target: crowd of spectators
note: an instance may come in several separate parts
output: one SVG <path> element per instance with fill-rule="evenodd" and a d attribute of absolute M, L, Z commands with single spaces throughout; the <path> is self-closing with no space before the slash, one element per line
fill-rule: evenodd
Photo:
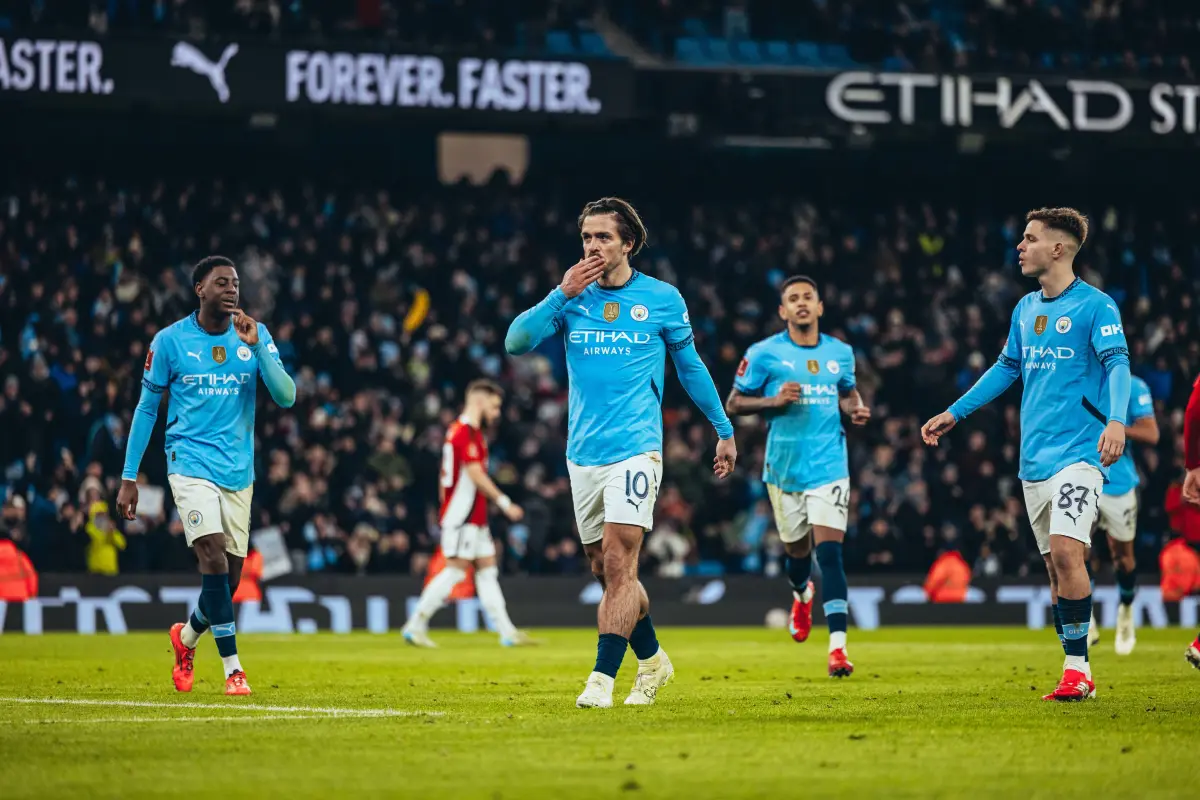
<path fill-rule="evenodd" d="M 587 569 L 577 544 L 564 458 L 566 379 L 561 343 L 547 342 L 533 358 L 509 359 L 502 344 L 509 321 L 551 289 L 579 255 L 575 213 L 588 197 L 566 202 L 557 187 L 449 186 L 350 189 L 305 183 L 243 184 L 216 179 L 142 184 L 109 180 L 0 185 L 0 532 L 17 540 L 41 570 L 143 571 L 193 568 L 166 485 L 161 420 L 143 463 L 141 520 L 118 525 L 110 515 L 147 344 L 155 331 L 194 310 L 189 268 L 202 254 L 225 253 L 239 264 L 244 308 L 269 326 L 299 390 L 295 407 L 281 411 L 261 391 L 253 528 L 279 526 L 300 567 L 310 571 L 420 573 L 437 542 L 436 505 L 440 446 L 470 378 L 489 375 L 508 389 L 504 418 L 492 444 L 491 474 L 528 512 L 521 525 L 494 521 L 507 571 L 584 575 Z M 918 427 L 982 374 L 1001 349 L 1013 304 L 1031 286 L 1018 277 L 1014 250 L 1024 223 L 1019 218 L 916 203 L 877 211 L 785 198 L 732 203 L 717 195 L 682 201 L 660 183 L 637 199 L 653 238 L 635 266 L 681 287 L 702 353 L 724 395 L 745 347 L 778 328 L 776 285 L 789 273 L 807 273 L 819 281 L 825 305 L 824 330 L 855 346 L 860 387 L 874 410 L 874 422 L 849 434 L 853 490 L 846 562 L 852 571 L 922 573 L 945 548 L 958 548 L 981 575 L 1040 572 L 1017 480 L 1018 388 L 962 425 L 936 450 L 920 445 Z M 1151 386 L 1164 435 L 1160 447 L 1137 449 L 1144 481 L 1138 553 L 1151 563 L 1171 530 L 1163 499 L 1182 468 L 1177 446 L 1181 410 L 1200 361 L 1194 297 L 1200 296 L 1200 210 L 1148 221 L 1119 206 L 1092 207 L 1093 233 L 1078 262 L 1085 279 L 1107 290 L 1122 307 L 1133 367 Z M 777 571 L 781 549 L 759 477 L 764 451 L 764 424 L 755 418 L 736 419 L 741 457 L 735 478 L 716 484 L 709 473 L 714 434 L 671 377 L 665 393 L 665 476 L 644 568 L 657 574 Z"/>
<path fill-rule="evenodd" d="M 676 39 L 699 34 L 731 39 L 800 40 L 845 46 L 854 60 L 892 70 L 1067 72 L 1196 80 L 1194 56 L 1200 46 L 1200 7 L 1168 0 L 796 0 L 520 0 L 501 3 L 478 0 L 355 0 L 17 0 L 2 18 L 18 28 L 70 29 L 104 35 L 113 32 L 155 31 L 188 36 L 285 36 L 347 39 L 357 37 L 431 47 L 492 47 L 536 51 L 545 48 L 545 32 L 585 26 L 598 15 L 611 19 L 652 50 L 670 55 Z"/>
<path fill-rule="evenodd" d="M 588 19 L 598 6 L 598 0 L 510 0 L 501 3 L 484 0 L 419 0 L 410 3 L 391 0 L 144 0 L 17 0 L 7 17 L 11 25 L 22 30 L 64 30 L 87 31 L 94 35 L 160 33 L 193 37 L 288 37 L 314 39 L 393 41 L 413 46 L 466 48 L 487 47 L 518 49 L 541 47 L 546 30 L 572 27 L 576 21 Z"/>
<path fill-rule="evenodd" d="M 1190 4 L 1156 0 L 967 0 L 800 0 L 784 3 L 773 0 L 656 0 L 650 4 L 629 0 L 610 0 L 609 5 L 630 31 L 651 48 L 669 52 L 677 38 L 705 35 L 730 39 L 797 40 L 844 45 L 856 61 L 892 70 L 1045 72 L 1057 70 L 1131 76 L 1195 78 L 1193 59 L 1200 41 L 1200 10 Z"/>

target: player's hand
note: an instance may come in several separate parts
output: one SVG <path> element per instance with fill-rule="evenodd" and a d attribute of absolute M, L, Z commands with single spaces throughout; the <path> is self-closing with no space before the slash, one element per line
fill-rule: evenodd
<path fill-rule="evenodd" d="M 950 411 L 945 411 L 928 420 L 921 428 L 921 437 L 925 444 L 931 446 L 937 446 L 941 437 L 952 429 L 957 423 Z"/>
<path fill-rule="evenodd" d="M 256 321 L 240 309 L 236 309 L 233 313 L 233 324 L 238 337 L 246 344 L 252 347 L 258 344 L 259 340 L 258 330 L 258 326 Z"/>
<path fill-rule="evenodd" d="M 509 521 L 514 523 L 519 522 L 524 518 L 524 510 L 518 505 L 513 503 L 505 509 L 502 512 Z"/>
<path fill-rule="evenodd" d="M 1181 496 L 1184 502 L 1195 505 L 1200 505 L 1200 468 L 1197 468 L 1187 471 L 1182 487 Z"/>
<path fill-rule="evenodd" d="M 720 439 L 717 444 L 713 470 L 718 479 L 723 479 L 733 472 L 737 457 L 737 450 L 735 440 L 732 436 L 728 439 Z"/>
<path fill-rule="evenodd" d="M 1097 449 L 1101 456 L 1101 462 L 1103 466 L 1110 466 L 1118 461 L 1124 452 L 1126 435 L 1124 423 L 1111 421 L 1106 426 L 1098 442 Z"/>
<path fill-rule="evenodd" d="M 585 288 L 600 278 L 603 272 L 604 266 L 604 258 L 598 255 L 585 258 L 578 262 L 566 272 L 560 286 L 565 295 L 569 298 L 575 297 L 582 293 Z"/>
<path fill-rule="evenodd" d="M 851 423 L 856 426 L 864 426 L 871 420 L 871 411 L 869 407 L 865 405 L 859 405 L 851 411 L 850 416 Z"/>
<path fill-rule="evenodd" d="M 784 408 L 793 403 L 798 402 L 801 396 L 801 390 L 799 382 L 786 382 L 781 386 L 778 394 L 773 397 L 776 408 Z"/>
<path fill-rule="evenodd" d="M 135 481 L 126 480 L 122 480 L 118 494 L 116 504 L 118 516 L 127 520 L 132 520 L 136 519 L 136 513 L 139 496 L 139 492 L 138 487 Z"/>

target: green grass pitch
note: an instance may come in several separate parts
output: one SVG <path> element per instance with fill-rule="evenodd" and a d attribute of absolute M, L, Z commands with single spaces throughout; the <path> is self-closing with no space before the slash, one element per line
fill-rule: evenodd
<path fill-rule="evenodd" d="M 1200 675 L 1181 658 L 1193 631 L 1140 631 L 1137 651 L 1124 659 L 1112 654 L 1110 630 L 1092 656 L 1099 697 L 1079 705 L 1040 702 L 1059 677 L 1062 655 L 1052 630 L 911 628 L 849 633 L 855 676 L 839 682 L 825 677 L 825 632 L 798 646 L 781 631 L 746 629 L 661 629 L 660 638 L 678 671 L 653 708 L 623 707 L 637 665 L 630 652 L 618 678 L 617 706 L 610 710 L 576 710 L 573 705 L 594 660 L 594 631 L 539 630 L 540 648 L 501 649 L 493 636 L 434 632 L 441 647 L 431 652 L 406 646 L 397 635 L 244 636 L 238 640 L 254 696 L 226 699 L 215 645 L 206 636 L 198 650 L 196 687 L 189 696 L 172 690 L 167 635 L 0 637 L 0 797 L 19 798 L 198 796 L 217 798 L 254 797 L 647 798 L 819 797 L 830 796 L 1063 798 L 1083 793 L 1121 797 L 1193 797 L 1200 744 Z"/>

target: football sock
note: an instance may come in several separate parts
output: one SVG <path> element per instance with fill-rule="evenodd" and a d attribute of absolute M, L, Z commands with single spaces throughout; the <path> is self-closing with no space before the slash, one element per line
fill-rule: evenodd
<path fill-rule="evenodd" d="M 425 587 L 421 594 L 416 610 L 409 622 L 424 628 L 432 617 L 442 606 L 453 590 L 456 585 L 466 577 L 466 573 L 461 569 L 455 566 L 445 566 Z"/>
<path fill-rule="evenodd" d="M 227 656 L 222 656 L 222 662 L 225 673 L 225 677 L 227 678 L 235 672 L 240 671 L 244 671 L 241 666 L 238 656 L 235 652 L 233 655 Z"/>
<path fill-rule="evenodd" d="M 234 619 L 234 609 L 227 574 L 202 575 L 201 605 L 210 623 L 213 636 L 222 659 L 236 655 L 236 627 Z"/>
<path fill-rule="evenodd" d="M 1136 583 L 1136 568 L 1128 572 L 1118 569 L 1116 575 L 1119 590 L 1120 604 L 1130 606 L 1134 600 L 1137 588 Z"/>
<path fill-rule="evenodd" d="M 787 571 L 789 582 L 798 601 L 805 592 L 811 576 L 812 556 L 811 550 L 807 555 L 798 558 L 787 556 Z"/>
<path fill-rule="evenodd" d="M 1066 666 L 1090 674 L 1090 667 L 1088 663 L 1088 640 L 1089 623 L 1092 611 L 1092 597 L 1090 593 L 1086 598 L 1075 600 L 1059 597 L 1059 603 L 1064 639 L 1064 648 L 1066 655 Z"/>
<path fill-rule="evenodd" d="M 848 618 L 848 586 L 843 564 L 842 543 L 833 541 L 819 543 L 816 548 L 816 558 L 821 570 L 821 578 L 823 608 L 830 633 L 830 650 L 845 648 L 845 642 Z"/>
<path fill-rule="evenodd" d="M 502 637 L 509 638 L 515 637 L 517 632 L 507 612 L 505 599 L 498 581 L 498 567 L 491 566 L 477 570 L 475 578 L 477 595 L 485 611 L 496 627 Z"/>
<path fill-rule="evenodd" d="M 594 671 L 606 675 L 611 678 L 615 678 L 622 662 L 628 643 L 627 639 L 617 634 L 611 633 L 599 634 L 597 653 L 597 657 Z"/>
<path fill-rule="evenodd" d="M 649 614 L 638 621 L 628 641 L 636 656 L 639 661 L 645 661 L 654 657 L 659 652 L 659 644 L 654 627 Z"/>
<path fill-rule="evenodd" d="M 181 638 L 182 642 L 186 647 L 194 649 L 197 646 L 199 638 L 209 629 L 209 623 L 198 605 L 192 612 L 188 621 L 181 630 Z"/>
<path fill-rule="evenodd" d="M 1066 651 L 1066 640 L 1063 631 L 1062 620 L 1058 603 L 1057 604 L 1052 605 L 1054 624 L 1060 644 L 1063 648 L 1065 654 Z"/>

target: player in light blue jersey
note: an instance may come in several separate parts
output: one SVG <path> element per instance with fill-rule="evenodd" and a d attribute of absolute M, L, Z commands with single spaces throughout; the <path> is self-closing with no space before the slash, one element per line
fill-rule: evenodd
<path fill-rule="evenodd" d="M 145 361 L 141 396 L 132 420 L 117 507 L 124 519 L 135 519 L 138 499 L 136 475 L 156 421 L 162 393 L 169 393 L 165 446 L 169 483 L 184 529 L 186 541 L 196 552 L 203 584 L 199 601 L 188 622 L 173 625 L 170 636 L 175 655 L 173 678 L 178 691 L 191 691 L 193 680 L 193 660 L 198 639 L 210 626 L 226 672 L 226 695 L 251 694 L 237 654 L 232 596 L 237 587 L 248 548 L 251 500 L 253 489 L 256 385 L 260 374 L 273 400 L 285 409 L 295 402 L 295 384 L 284 368 L 268 330 L 239 309 L 239 279 L 232 260 L 213 255 L 200 261 L 193 271 L 193 285 L 200 302 L 199 310 L 156 334 Z"/>
<path fill-rule="evenodd" d="M 1132 606 L 1136 592 L 1136 565 L 1133 542 L 1136 536 L 1138 509 L 1137 488 L 1140 481 L 1131 446 L 1127 447 L 1119 460 L 1110 468 L 1108 480 L 1099 499 L 1097 528 L 1106 533 L 1115 568 L 1120 600 L 1118 607 L 1114 650 L 1119 655 L 1130 655 L 1136 643 L 1135 624 Z M 1133 377 L 1127 413 L 1126 437 L 1128 441 L 1143 443 L 1153 446 L 1160 440 L 1151 390 L 1141 378 Z M 1089 648 L 1098 643 L 1098 627 L 1093 613 L 1089 630 Z"/>
<path fill-rule="evenodd" d="M 1013 312 L 1007 344 L 995 363 L 961 399 L 922 426 L 922 438 L 931 446 L 966 416 L 1002 394 L 1017 378 L 1022 378 L 1020 470 L 1029 519 L 1048 570 L 1055 623 L 1066 655 L 1061 683 L 1043 700 L 1074 701 L 1086 699 L 1096 693 L 1087 651 L 1092 599 L 1086 559 L 1099 498 L 1110 468 L 1123 454 L 1131 381 L 1128 351 L 1119 312 L 1109 296 L 1076 278 L 1072 261 L 1087 237 L 1088 219 L 1070 207 L 1029 211 L 1023 239 L 1017 248 L 1022 275 L 1038 278 L 1042 290 L 1025 295 Z"/>
<path fill-rule="evenodd" d="M 653 513 L 662 475 L 662 399 L 666 353 L 670 353 L 682 385 L 719 434 L 713 472 L 722 479 L 732 471 L 737 456 L 733 430 L 714 384 L 695 347 L 688 310 L 677 288 L 631 269 L 630 262 L 646 242 L 646 230 L 634 207 L 620 198 L 606 198 L 587 204 L 578 218 L 585 255 L 542 302 L 515 318 L 505 340 L 509 354 L 524 355 L 550 336 L 563 335 L 569 377 L 568 462 L 577 526 L 594 575 L 605 590 L 598 611 L 599 638 L 595 668 L 577 702 L 577 707 L 611 707 L 614 681 L 627 647 L 632 647 L 640 665 L 627 705 L 650 704 L 673 675 L 673 665 L 659 646 L 649 613 L 649 599 L 637 576 L 638 554 L 644 533 L 652 527 Z"/>
<path fill-rule="evenodd" d="M 750 346 L 740 364 L 725 408 L 730 415 L 764 412 L 770 416 L 763 476 L 774 511 L 777 528 L 787 554 L 787 570 L 794 598 L 789 629 L 794 641 L 805 642 L 811 630 L 814 588 L 810 580 L 814 547 L 821 570 L 823 606 L 830 634 L 828 672 L 831 677 L 847 677 L 854 671 L 847 655 L 848 588 L 842 553 L 850 501 L 849 467 L 842 413 L 856 425 L 866 425 L 871 414 L 856 388 L 854 351 L 848 344 L 819 332 L 819 320 L 824 311 L 816 283 L 810 277 L 795 276 L 782 283 L 779 313 L 788 329 Z"/>

